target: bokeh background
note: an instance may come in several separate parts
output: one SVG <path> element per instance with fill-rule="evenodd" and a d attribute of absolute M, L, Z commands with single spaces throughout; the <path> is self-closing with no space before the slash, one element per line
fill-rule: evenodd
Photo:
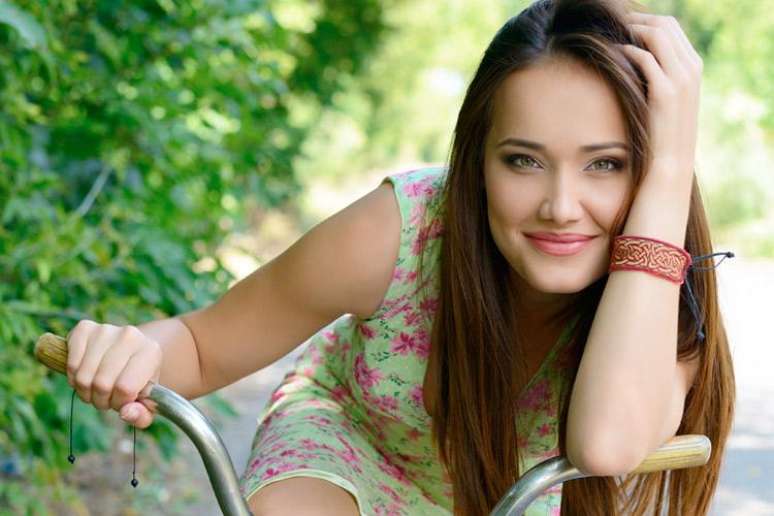
<path fill-rule="evenodd" d="M 76 464 L 67 463 L 70 388 L 63 377 L 49 373 L 32 358 L 33 343 L 44 330 L 65 335 L 80 318 L 129 325 L 188 311 L 214 301 L 229 286 L 286 248 L 307 229 L 378 185 L 385 173 L 446 159 L 461 98 L 488 41 L 505 20 L 528 4 L 520 0 L 146 0 L 136 1 L 0 0 L 0 514 L 217 514 L 200 459 L 183 434 L 160 418 L 137 438 L 139 489 L 131 488 L 131 434 L 114 413 L 102 413 L 76 400 L 73 434 Z M 770 294 L 774 287 L 774 5 L 768 0 L 654 0 L 641 2 L 656 13 L 675 15 L 705 62 L 697 167 L 717 250 L 733 250 L 737 257 L 718 268 L 722 303 L 734 354 L 738 388 L 737 417 L 713 514 L 774 514 L 774 392 Z M 269 392 L 292 362 L 292 356 L 196 402 L 221 430 L 239 473 L 244 468 L 257 417 Z"/>

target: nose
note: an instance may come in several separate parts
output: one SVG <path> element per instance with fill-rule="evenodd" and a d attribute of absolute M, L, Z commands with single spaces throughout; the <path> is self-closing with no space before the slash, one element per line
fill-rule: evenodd
<path fill-rule="evenodd" d="M 561 226 L 578 221 L 582 217 L 583 209 L 579 195 L 578 186 L 573 179 L 571 173 L 564 173 L 559 171 L 555 173 L 547 175 L 547 181 L 544 199 L 540 207 L 540 211 L 539 215 L 542 220 L 552 222 L 556 225 Z"/>

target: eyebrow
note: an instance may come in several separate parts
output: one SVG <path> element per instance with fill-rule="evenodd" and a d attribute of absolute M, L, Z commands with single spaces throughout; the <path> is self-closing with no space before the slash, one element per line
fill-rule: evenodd
<path fill-rule="evenodd" d="M 518 138 L 508 137 L 499 142 L 495 148 L 498 148 L 507 144 L 521 146 L 544 152 L 545 146 L 539 143 Z M 604 142 L 604 143 L 585 145 L 579 148 L 584 152 L 592 152 L 612 148 L 620 148 L 629 151 L 629 147 L 627 144 L 620 142 Z"/>

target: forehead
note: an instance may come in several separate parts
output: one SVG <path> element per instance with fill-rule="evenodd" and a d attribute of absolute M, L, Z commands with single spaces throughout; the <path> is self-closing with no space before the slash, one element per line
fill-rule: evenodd
<path fill-rule="evenodd" d="M 508 136 L 522 137 L 544 143 L 548 148 L 572 147 L 612 140 L 626 141 L 626 129 L 624 116 L 611 86 L 591 69 L 574 60 L 553 58 L 544 60 L 509 75 L 499 87 L 494 97 L 492 136 L 497 139 Z"/>

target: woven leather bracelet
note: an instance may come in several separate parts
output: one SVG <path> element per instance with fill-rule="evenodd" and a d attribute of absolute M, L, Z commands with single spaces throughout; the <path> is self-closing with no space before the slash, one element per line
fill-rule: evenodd
<path fill-rule="evenodd" d="M 690 254 L 683 249 L 666 242 L 652 238 L 628 235 L 618 235 L 615 239 L 609 268 L 609 272 L 620 270 L 631 270 L 642 271 L 663 278 L 680 285 L 684 283 L 687 271 L 692 262 Z"/>

